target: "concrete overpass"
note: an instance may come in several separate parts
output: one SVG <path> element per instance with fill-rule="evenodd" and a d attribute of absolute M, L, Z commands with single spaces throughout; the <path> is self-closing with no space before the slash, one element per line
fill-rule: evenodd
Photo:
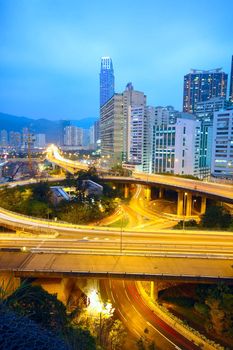
<path fill-rule="evenodd" d="M 137 256 L 119 256 L 111 255 L 105 256 L 98 254 L 94 255 L 82 254 L 66 254 L 40 253 L 0 252 L 0 273 L 12 273 L 16 277 L 34 277 L 39 278 L 46 277 L 61 278 L 66 277 L 121 278 L 139 280 L 149 280 L 154 279 L 159 280 L 182 281 L 197 281 L 195 282 L 205 281 L 216 282 L 221 280 L 232 283 L 233 273 L 233 258 L 229 259 L 202 259 L 190 258 L 192 259 L 177 258 Z"/>
<path fill-rule="evenodd" d="M 128 190 L 128 184 L 143 184 L 146 188 L 146 196 L 149 200 L 151 196 L 151 187 L 159 187 L 160 191 L 160 197 L 162 197 L 163 189 L 170 189 L 175 191 L 178 193 L 177 204 L 177 216 L 191 216 L 192 206 L 192 196 L 197 196 L 201 197 L 201 207 L 200 214 L 205 213 L 206 207 L 206 198 L 208 198 L 228 203 L 233 203 L 233 186 L 188 179 L 182 177 L 166 175 L 148 174 L 136 172 L 133 173 L 132 177 L 117 177 L 105 175 L 108 170 L 101 168 L 97 168 L 99 174 L 102 174 L 102 180 L 107 181 L 116 182 L 125 184 L 125 195 L 127 198 Z M 79 170 L 87 170 L 89 165 L 69 160 L 62 157 L 57 147 L 53 145 L 49 147 L 46 158 L 50 161 L 73 173 Z"/>

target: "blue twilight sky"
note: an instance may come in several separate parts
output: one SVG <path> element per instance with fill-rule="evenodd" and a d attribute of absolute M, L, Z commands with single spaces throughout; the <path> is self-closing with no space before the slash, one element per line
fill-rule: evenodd
<path fill-rule="evenodd" d="M 233 52 L 233 0 L 115 0 L 0 0 L 0 112 L 37 118 L 63 119 L 78 119 L 98 116 L 99 98 L 99 73 L 101 56 L 111 56 L 113 60 L 117 93 L 123 91 L 127 82 L 132 81 L 135 89 L 144 91 L 148 98 L 148 105 L 174 105 L 178 110 L 182 108 L 183 77 L 191 68 L 206 69 L 221 67 L 228 73 L 230 72 L 230 63 Z"/>

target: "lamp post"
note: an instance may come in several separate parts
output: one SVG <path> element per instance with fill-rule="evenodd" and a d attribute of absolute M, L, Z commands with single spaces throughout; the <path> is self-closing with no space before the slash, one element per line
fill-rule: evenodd
<path fill-rule="evenodd" d="M 121 224 L 120 239 L 120 252 L 122 255 L 123 245 L 123 225 L 124 213 L 121 207 L 122 218 L 121 219 Z"/>
<path fill-rule="evenodd" d="M 183 232 L 185 229 L 185 222 L 186 210 L 187 196 L 187 192 L 185 192 L 184 195 L 183 211 L 183 216 L 184 214 L 183 221 Z"/>
<path fill-rule="evenodd" d="M 114 310 L 116 309 L 112 308 L 112 304 L 108 302 L 104 304 L 101 300 L 99 293 L 97 290 L 92 290 L 89 295 L 89 304 L 87 308 L 87 312 L 98 320 L 99 318 L 99 330 L 98 334 L 99 342 L 100 347 L 102 344 L 102 326 L 103 320 L 113 316 Z"/>

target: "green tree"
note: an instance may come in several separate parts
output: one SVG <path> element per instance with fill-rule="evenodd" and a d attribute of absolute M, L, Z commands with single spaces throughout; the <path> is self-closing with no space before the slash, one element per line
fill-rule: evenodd
<path fill-rule="evenodd" d="M 230 214 L 221 206 L 217 205 L 212 205 L 207 207 L 206 212 L 202 217 L 201 221 L 201 225 L 204 227 L 209 228 L 217 228 L 226 229 L 230 226 L 232 222 L 232 218 Z"/>
<path fill-rule="evenodd" d="M 39 325 L 29 319 L 29 318 L 20 316 L 16 313 L 11 311 L 4 305 L 0 303 L 0 350 L 42 350 L 46 349 L 55 350 L 69 350 L 68 347 L 63 340 L 56 335 L 49 331 L 41 328 Z"/>
<path fill-rule="evenodd" d="M 111 328 L 109 335 L 109 339 L 111 346 L 111 350 L 121 350 L 125 342 L 127 335 L 127 333 L 121 321 L 119 320 L 115 320 Z"/>
<path fill-rule="evenodd" d="M 65 331 L 64 336 L 65 341 L 67 344 L 70 350 L 94 350 L 96 349 L 96 345 L 95 338 L 91 335 L 89 330 L 81 328 L 82 327 L 73 326 L 72 327 L 68 327 Z"/>
<path fill-rule="evenodd" d="M 8 308 L 17 313 L 21 315 L 29 318 L 34 321 L 42 327 L 46 329 L 55 331 L 60 333 L 69 323 L 69 317 L 66 312 L 64 304 L 57 299 L 56 295 L 50 294 L 44 290 L 41 286 L 33 285 L 26 281 L 10 295 L 5 299 L 5 304 Z"/>
<path fill-rule="evenodd" d="M 39 201 L 48 202 L 50 201 L 51 193 L 51 191 L 48 182 L 40 182 L 35 185 L 34 185 L 32 189 L 33 193 L 33 197 L 34 199 Z"/>

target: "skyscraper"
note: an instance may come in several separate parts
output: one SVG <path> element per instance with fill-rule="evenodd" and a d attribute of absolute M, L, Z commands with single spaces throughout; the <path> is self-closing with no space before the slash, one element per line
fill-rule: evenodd
<path fill-rule="evenodd" d="M 228 77 L 226 73 L 222 72 L 221 68 L 207 71 L 201 70 L 193 70 L 188 74 L 184 76 L 184 82 L 183 105 L 183 112 L 194 113 L 196 112 L 196 106 L 198 102 L 206 101 L 214 97 L 222 97 L 226 98 L 227 90 L 227 79 Z"/>
<path fill-rule="evenodd" d="M 102 57 L 101 60 L 100 80 L 100 107 L 102 107 L 114 94 L 114 73 L 112 59 L 109 57 Z"/>
<path fill-rule="evenodd" d="M 233 179 L 233 108 L 227 110 L 216 112 L 214 113 L 213 128 L 212 158 L 211 161 L 211 173 L 215 176 L 225 177 Z"/>
<path fill-rule="evenodd" d="M 230 93 L 229 98 L 232 103 L 233 103 L 233 55 L 232 57 L 231 68 L 230 83 Z"/>
<path fill-rule="evenodd" d="M 101 107 L 100 114 L 100 128 L 101 150 L 101 156 L 107 158 L 108 163 L 115 164 L 122 161 L 123 151 L 123 132 L 124 128 L 123 105 L 123 94 L 116 93 Z"/>

